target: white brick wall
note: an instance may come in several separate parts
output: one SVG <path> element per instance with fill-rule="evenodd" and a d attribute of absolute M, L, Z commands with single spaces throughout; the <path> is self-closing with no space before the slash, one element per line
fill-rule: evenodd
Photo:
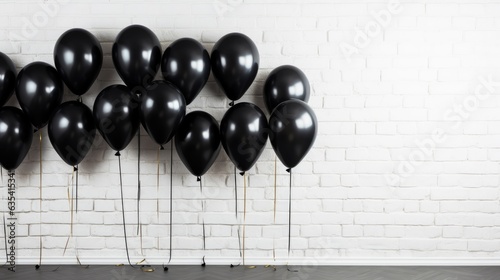
<path fill-rule="evenodd" d="M 320 130 L 315 146 L 294 172 L 292 247 L 292 256 L 314 259 L 320 256 L 329 258 L 426 257 L 454 257 L 471 258 L 500 256 L 499 234 L 500 230 L 499 198 L 500 124 L 499 72 L 500 68 L 500 2 L 492 0 L 419 1 L 369 0 L 304 1 L 254 0 L 135 1 L 63 0 L 9 0 L 0 2 L 0 50 L 10 56 L 19 69 L 29 62 L 41 60 L 53 64 L 52 53 L 55 41 L 68 28 L 79 27 L 89 30 L 100 39 L 105 55 L 103 68 L 97 82 L 82 99 L 90 106 L 100 90 L 109 84 L 121 82 L 111 62 L 111 47 L 116 34 L 127 25 L 135 23 L 146 25 L 157 34 L 164 48 L 177 38 L 194 37 L 209 50 L 222 35 L 236 30 L 253 38 L 261 54 L 261 66 L 255 82 L 243 99 L 262 105 L 262 87 L 268 73 L 281 64 L 292 64 L 301 68 L 309 78 L 312 89 L 310 103 L 318 116 Z M 234 214 L 232 166 L 223 151 L 204 179 L 204 194 L 200 195 L 196 180 L 174 154 L 174 215 L 173 258 L 234 258 L 238 257 L 237 224 Z M 122 237 L 117 159 L 99 136 L 92 150 L 80 167 L 80 201 L 74 229 L 81 255 L 88 259 L 104 257 L 123 259 L 125 255 Z M 141 220 L 144 225 L 143 256 L 136 230 L 136 183 L 137 145 L 135 140 L 123 154 L 125 207 L 133 259 L 168 257 L 168 246 L 170 145 L 161 153 L 159 193 L 156 188 L 156 147 L 143 130 L 141 163 L 143 194 Z M 286 258 L 288 176 L 283 165 L 278 166 L 277 221 L 273 223 L 274 154 L 269 143 L 259 162 L 249 173 L 246 256 L 272 262 L 273 246 L 280 260 Z M 54 152 L 44 131 L 42 230 L 46 257 L 60 258 L 69 232 L 69 205 L 67 199 L 67 186 L 72 171 Z M 38 162 L 39 144 L 35 142 L 27 158 L 17 171 L 19 223 L 19 255 L 35 259 L 38 255 L 39 218 L 38 185 Z M 228 107 L 228 103 L 212 76 L 206 87 L 188 109 L 206 109 L 219 120 Z M 201 220 L 207 223 L 207 252 L 202 253 Z M 375 15 L 389 15 L 381 28 Z M 206 210 L 202 215 L 200 199 L 207 199 Z M 5 209 L 6 192 L 3 187 L 1 208 Z M 238 176 L 239 195 L 242 199 L 242 178 Z M 64 258 L 74 260 L 74 256 L 67 252 Z M 156 198 L 160 199 L 158 221 Z M 65 99 L 75 99 L 67 92 Z M 2 185 L 7 183 L 4 171 Z M 16 105 L 15 97 L 9 104 Z"/>

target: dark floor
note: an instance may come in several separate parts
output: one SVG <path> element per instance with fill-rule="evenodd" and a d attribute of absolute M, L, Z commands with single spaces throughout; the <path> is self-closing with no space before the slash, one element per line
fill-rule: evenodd
<path fill-rule="evenodd" d="M 34 266 L 18 266 L 16 272 L 10 272 L 4 266 L 0 270 L 0 280 L 12 279 L 33 280 L 125 280 L 157 279 L 224 280 L 228 279 L 235 280 L 241 279 L 252 280 L 282 279 L 313 280 L 433 280 L 500 280 L 500 267 L 377 267 L 349 266 L 291 267 L 295 272 L 289 271 L 283 266 L 277 267 L 276 271 L 271 267 L 258 266 L 254 268 L 241 266 L 232 268 L 228 266 L 170 266 L 166 273 L 161 266 L 152 266 L 156 270 L 152 272 L 143 272 L 139 266 L 135 268 L 124 266 L 61 266 L 56 270 L 57 266 L 42 266 L 39 270 L 35 270 Z"/>

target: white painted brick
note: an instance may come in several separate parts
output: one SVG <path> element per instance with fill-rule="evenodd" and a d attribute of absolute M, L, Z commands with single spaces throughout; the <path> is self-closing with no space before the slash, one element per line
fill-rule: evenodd
<path fill-rule="evenodd" d="M 461 226 L 444 226 L 443 229 L 443 237 L 450 238 L 459 238 L 463 236 L 463 234 L 464 228 Z"/>
<path fill-rule="evenodd" d="M 428 251 L 431 251 L 436 249 L 438 241 L 434 239 L 405 239 L 405 242 L 401 242 L 400 247 L 401 249 L 406 250 Z"/>
<path fill-rule="evenodd" d="M 460 59 L 455 57 L 430 57 L 429 60 L 429 67 L 434 68 L 456 68 L 460 66 Z"/>
<path fill-rule="evenodd" d="M 383 149 L 379 149 L 357 148 L 352 148 L 346 150 L 346 159 L 349 160 L 389 160 L 390 156 L 387 150 Z"/>
<path fill-rule="evenodd" d="M 342 236 L 347 237 L 358 237 L 363 236 L 363 227 L 358 225 L 343 225 L 342 228 Z"/>
<path fill-rule="evenodd" d="M 397 250 L 399 247 L 399 242 L 396 240 L 391 240 L 379 238 L 363 238 L 358 240 L 359 247 L 365 249 L 378 249 Z"/>
<path fill-rule="evenodd" d="M 405 234 L 405 227 L 403 226 L 394 226 L 390 225 L 392 226 L 385 226 L 385 235 L 389 237 L 403 237 Z"/>
<path fill-rule="evenodd" d="M 473 224 L 474 218 L 471 214 L 436 214 L 435 219 L 435 224 L 438 225 L 446 225 L 448 226 L 463 225 L 465 226 Z"/>
<path fill-rule="evenodd" d="M 363 204 L 361 200 L 349 200 L 343 202 L 343 211 L 348 212 L 362 212 L 363 210 Z"/>
<path fill-rule="evenodd" d="M 395 223 L 395 224 L 412 225 L 433 225 L 434 223 L 434 215 L 432 214 L 412 214 L 406 213 L 404 214 L 395 214 L 393 215 Z"/>
<path fill-rule="evenodd" d="M 355 224 L 366 225 L 389 225 L 394 224 L 394 218 L 392 215 L 381 213 L 356 213 L 354 217 L 354 222 Z"/>
<path fill-rule="evenodd" d="M 384 204 L 382 201 L 376 200 L 366 200 L 364 201 L 363 202 L 363 212 L 379 212 L 379 213 L 384 211 Z"/>
<path fill-rule="evenodd" d="M 364 236 L 371 237 L 380 237 L 384 236 L 384 228 L 383 226 L 373 225 L 366 225 L 368 226 L 363 226 L 363 232 Z"/>
<path fill-rule="evenodd" d="M 437 245 L 437 249 L 440 250 L 453 250 L 462 251 L 467 250 L 468 244 L 466 240 L 454 239 L 445 239 L 447 240 L 440 241 Z"/>
<path fill-rule="evenodd" d="M 442 229 L 441 227 L 429 226 L 430 227 L 408 226 L 410 227 L 406 227 L 406 232 L 405 237 L 412 238 L 437 238 L 441 236 L 442 234 Z"/>
<path fill-rule="evenodd" d="M 468 245 L 467 247 L 469 251 L 482 251 L 491 252 L 496 251 L 500 248 L 497 242 L 489 240 L 470 240 L 468 241 Z"/>
<path fill-rule="evenodd" d="M 440 204 L 439 202 L 429 201 L 424 201 L 420 202 L 420 211 L 424 212 L 425 213 L 436 213 L 440 211 Z"/>
<path fill-rule="evenodd" d="M 498 224 L 498 223 L 494 218 L 495 214 L 475 214 L 474 217 L 474 226 L 482 227 L 487 226 L 493 226 Z"/>

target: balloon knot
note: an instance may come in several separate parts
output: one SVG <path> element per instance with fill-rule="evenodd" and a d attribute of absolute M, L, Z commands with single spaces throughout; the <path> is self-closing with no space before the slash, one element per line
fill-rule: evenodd
<path fill-rule="evenodd" d="M 197 178 L 198 183 L 199 182 L 201 181 L 201 177 L 199 175 Z"/>
<path fill-rule="evenodd" d="M 291 169 L 292 168 L 288 168 L 287 167 L 286 172 L 290 173 Z"/>
<path fill-rule="evenodd" d="M 160 145 L 160 150 L 164 150 L 164 149 L 163 145 Z"/>
<path fill-rule="evenodd" d="M 164 272 L 166 272 L 170 269 L 168 267 L 164 266 L 163 268 Z"/>
<path fill-rule="evenodd" d="M 40 267 L 41 266 L 37 264 L 36 266 L 35 264 L 35 268 L 37 271 Z"/>
<path fill-rule="evenodd" d="M 118 150 L 115 154 L 115 156 L 121 156 L 120 152 Z"/>
<path fill-rule="evenodd" d="M 78 167 L 76 166 L 75 165 L 73 171 L 76 171 L 74 172 L 78 171 Z"/>
<path fill-rule="evenodd" d="M 37 131 L 40 129 L 36 128 L 33 130 L 33 133 L 39 132 Z"/>
<path fill-rule="evenodd" d="M 242 176 L 246 175 L 245 174 L 245 171 L 238 173 Z"/>
<path fill-rule="evenodd" d="M 234 101 L 231 101 L 229 104 L 229 106 L 232 106 L 230 107 L 234 106 Z"/>

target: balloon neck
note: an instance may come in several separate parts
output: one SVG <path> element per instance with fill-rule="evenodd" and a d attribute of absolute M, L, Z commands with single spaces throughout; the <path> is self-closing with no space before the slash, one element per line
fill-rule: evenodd
<path fill-rule="evenodd" d="M 115 156 L 121 156 L 120 152 L 118 150 L 115 154 Z"/>
<path fill-rule="evenodd" d="M 76 166 L 74 166 L 73 169 L 74 172 L 78 171 L 78 167 Z"/>
<path fill-rule="evenodd" d="M 37 131 L 40 129 L 36 128 L 33 130 L 33 133 L 39 132 Z"/>
<path fill-rule="evenodd" d="M 197 182 L 200 182 L 201 181 L 201 177 L 199 176 L 197 176 Z"/>
<path fill-rule="evenodd" d="M 245 171 L 238 173 L 242 176 L 246 175 L 245 174 Z"/>
<path fill-rule="evenodd" d="M 286 172 L 290 173 L 291 172 L 291 168 L 287 168 L 286 171 Z"/>
<path fill-rule="evenodd" d="M 160 150 L 164 150 L 164 149 L 163 145 L 160 145 Z"/>
<path fill-rule="evenodd" d="M 231 101 L 229 104 L 229 106 L 232 106 L 230 107 L 234 106 L 234 101 Z"/>

